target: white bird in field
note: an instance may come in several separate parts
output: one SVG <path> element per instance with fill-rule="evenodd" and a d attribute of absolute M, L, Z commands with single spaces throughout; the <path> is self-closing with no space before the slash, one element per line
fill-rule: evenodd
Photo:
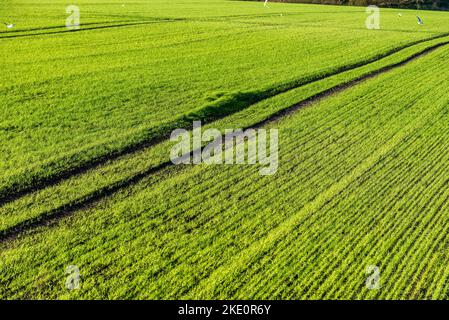
<path fill-rule="evenodd" d="M 268 7 L 269 9 L 268 4 L 268 0 L 265 0 L 264 5 L 264 7 Z"/>
<path fill-rule="evenodd" d="M 15 24 L 12 24 L 4 23 L 8 29 L 11 29 L 15 27 Z"/>
<path fill-rule="evenodd" d="M 417 17 L 418 22 L 417 20 L 417 22 L 419 25 L 423 25 L 424 23 L 422 19 L 418 16 Z"/>
<path fill-rule="evenodd" d="M 402 14 L 400 13 L 397 14 L 399 15 L 397 16 L 402 17 Z"/>

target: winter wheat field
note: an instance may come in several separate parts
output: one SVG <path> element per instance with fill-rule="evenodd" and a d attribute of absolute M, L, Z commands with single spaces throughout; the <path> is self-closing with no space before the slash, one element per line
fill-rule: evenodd
<path fill-rule="evenodd" d="M 0 299 L 449 299 L 449 12 L 245 1 L 211 0 L 109 0 L 81 1 L 2 0 L 0 6 L 0 283 Z"/>

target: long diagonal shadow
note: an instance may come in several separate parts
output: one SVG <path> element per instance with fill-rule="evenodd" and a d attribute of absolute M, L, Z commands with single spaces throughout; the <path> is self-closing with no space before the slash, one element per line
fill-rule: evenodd
<path fill-rule="evenodd" d="M 334 76 L 353 69 L 359 68 L 387 57 L 412 46 L 448 36 L 449 32 L 432 37 L 412 42 L 392 49 L 378 56 L 341 67 L 323 74 L 306 79 L 301 79 L 261 91 L 247 92 L 239 92 L 230 96 L 225 100 L 221 100 L 217 103 L 210 104 L 200 109 L 181 116 L 158 127 L 149 128 L 138 137 L 118 148 L 103 145 L 103 152 L 94 153 L 95 149 L 84 151 L 93 153 L 93 157 L 80 157 L 80 153 L 45 164 L 35 171 L 31 170 L 25 175 L 21 175 L 16 178 L 11 177 L 11 183 L 0 189 L 0 206 L 32 192 L 38 191 L 67 179 L 85 172 L 117 158 L 134 153 L 168 139 L 171 131 L 179 128 L 191 130 L 193 121 L 200 121 L 206 124 L 219 120 L 243 110 L 258 102 L 306 85 Z M 425 52 L 439 46 L 435 45 L 420 52 Z M 61 169 L 59 162 L 63 163 L 67 166 Z"/>

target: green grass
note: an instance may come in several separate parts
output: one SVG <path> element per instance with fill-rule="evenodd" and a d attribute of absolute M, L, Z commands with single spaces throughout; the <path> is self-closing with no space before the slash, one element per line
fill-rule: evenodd
<path fill-rule="evenodd" d="M 383 10 L 381 30 L 371 31 L 364 29 L 365 8 L 272 3 L 268 11 L 260 2 L 216 1 L 79 1 L 83 30 L 76 32 L 65 31 L 65 1 L 43 2 L 39 11 L 36 2 L 9 0 L 0 5 L 0 12 L 18 25 L 16 30 L 0 32 L 2 79 L 0 87 L 0 127 L 1 149 L 0 198 L 26 191 L 23 195 L 0 204 L 0 235 L 12 233 L 18 236 L 0 242 L 0 299 L 60 298 L 69 299 L 106 298 L 163 299 L 186 298 L 292 299 L 345 298 L 447 298 L 447 189 L 449 178 L 447 148 L 449 50 L 447 45 L 407 64 L 329 96 L 265 126 L 280 129 L 280 168 L 274 176 L 259 176 L 258 166 L 170 166 L 156 172 L 150 170 L 167 162 L 172 143 L 161 139 L 176 127 L 189 127 L 194 119 L 203 119 L 205 127 L 218 129 L 250 127 L 324 91 L 404 61 L 429 47 L 449 42 L 448 13 L 424 11 L 425 26 L 418 26 L 412 11 Z M 76 264 L 82 273 L 82 290 L 69 291 L 64 287 L 66 266 Z M 381 290 L 367 290 L 364 285 L 367 264 L 381 267 Z M 67 173 L 95 163 L 101 159 L 110 159 L 73 176 Z M 99 200 L 72 212 L 71 208 L 90 199 Z M 49 218 L 66 213 L 66 217 L 45 223 Z M 63 180 L 47 182 L 66 173 Z M 28 229 L 32 223 L 42 223 L 39 227 Z"/>
<path fill-rule="evenodd" d="M 444 228 L 447 173 L 444 168 L 449 159 L 445 153 L 448 132 L 446 128 L 449 98 L 446 93 L 449 49 L 444 48 L 390 73 L 377 77 L 271 125 L 280 129 L 280 167 L 275 179 L 260 176 L 255 166 L 192 166 L 172 168 L 151 176 L 139 184 L 51 226 L 40 228 L 37 232 L 3 244 L 1 259 L 2 296 L 13 298 L 341 298 L 444 298 L 447 258 L 437 246 L 444 246 Z M 83 290 L 68 292 L 64 287 L 64 267 L 70 264 L 79 265 L 83 278 Z M 382 269 L 382 290 L 371 291 L 364 288 L 364 270 L 368 264 L 378 264 Z M 398 83 L 418 89 L 405 90 Z"/>
<path fill-rule="evenodd" d="M 65 22 L 65 1 L 45 3 L 38 12 L 34 4 L 23 1 L 7 1 L 1 12 L 17 24 L 17 30 L 1 32 L 2 54 L 8 58 L 1 61 L 2 74 L 0 105 L 1 170 L 0 195 L 4 197 L 105 158 L 113 156 L 129 148 L 155 139 L 178 127 L 186 127 L 191 119 L 210 120 L 248 107 L 255 102 L 309 81 L 381 56 L 397 48 L 449 32 L 444 13 L 426 12 L 423 16 L 429 20 L 429 26 L 417 27 L 413 12 L 407 12 L 399 24 L 395 10 L 385 10 L 382 30 L 374 32 L 364 29 L 365 11 L 361 8 L 275 4 L 269 11 L 258 3 L 227 1 L 177 1 L 170 3 L 152 1 L 132 2 L 121 8 L 122 2 L 78 2 L 81 12 L 81 23 L 88 23 L 80 32 L 69 32 L 63 28 L 56 35 L 51 27 L 62 27 Z M 119 27 L 85 30 L 96 26 L 89 23 Z"/>

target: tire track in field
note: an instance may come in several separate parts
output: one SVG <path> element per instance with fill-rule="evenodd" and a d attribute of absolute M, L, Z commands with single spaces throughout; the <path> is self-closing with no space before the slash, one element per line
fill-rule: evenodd
<path fill-rule="evenodd" d="M 186 21 L 209 22 L 232 20 L 234 18 L 260 18 L 273 16 L 277 16 L 279 14 L 271 13 L 270 14 L 256 15 L 246 15 L 224 16 L 197 18 L 156 18 L 144 20 L 131 20 L 113 21 L 114 24 L 109 24 L 112 22 L 98 22 L 84 23 L 80 25 L 80 29 L 71 30 L 67 30 L 66 26 L 63 25 L 59 26 L 53 26 L 38 28 L 38 27 L 20 30 L 13 30 L 0 32 L 0 39 L 9 39 L 44 35 L 61 34 L 71 32 L 78 32 L 102 29 L 123 27 L 141 25 L 145 25 L 157 23 L 162 23 Z M 66 29 L 66 30 L 43 32 L 38 31 L 54 30 L 56 29 Z M 100 25 L 97 27 L 82 28 L 85 26 L 93 26 L 95 25 Z M 273 26 L 278 26 L 278 24 L 273 24 Z M 116 16 L 123 17 L 120 14 Z M 130 18 L 134 18 L 131 15 Z"/>
<path fill-rule="evenodd" d="M 181 19 L 176 19 L 158 20 L 154 20 L 143 22 L 139 22 L 123 23 L 108 25 L 103 25 L 95 27 L 81 28 L 85 25 L 102 24 L 100 23 L 81 24 L 80 29 L 68 30 L 65 26 L 59 27 L 52 27 L 39 29 L 29 30 L 22 30 L 12 31 L 17 33 L 22 32 L 35 31 L 53 29 L 65 29 L 65 30 L 45 32 L 30 33 L 22 34 L 7 36 L 2 36 L 1 34 L 13 33 L 11 31 L 7 32 L 0 33 L 0 39 L 11 39 L 36 36 L 49 35 L 60 34 L 75 33 L 94 30 L 107 29 L 118 28 L 123 27 L 145 25 L 162 23 L 166 23 L 182 21 L 185 19 Z"/>
<path fill-rule="evenodd" d="M 135 19 L 133 20 L 121 20 L 110 22 L 99 22 L 83 23 L 80 25 L 81 29 L 43 32 L 38 31 L 42 31 L 60 29 L 66 29 L 66 25 L 42 27 L 35 27 L 27 29 L 23 29 L 4 31 L 0 32 L 0 39 L 18 38 L 42 35 L 61 34 L 61 33 L 86 31 L 100 29 L 131 26 L 151 24 L 154 23 L 162 23 L 171 22 L 188 21 L 209 22 L 230 20 L 234 18 L 250 18 L 254 17 L 257 18 L 273 16 L 277 16 L 277 14 L 271 13 L 273 14 L 255 15 L 220 16 L 207 18 L 156 18 L 136 21 L 136 17 L 128 16 Z M 100 25 L 97 27 L 81 28 L 85 26 L 93 26 L 95 25 Z M 114 17 L 124 17 L 121 15 L 108 15 Z M 273 24 L 277 26 L 279 24 Z M 38 33 L 32 33 L 34 32 L 40 32 Z"/>
<path fill-rule="evenodd" d="M 29 32 L 42 31 L 48 30 L 61 29 L 66 28 L 66 26 L 64 25 L 55 25 L 57 26 L 36 27 L 29 28 L 25 29 L 20 29 L 4 31 L 0 32 L 0 36 L 3 35 L 23 33 Z M 88 23 L 83 23 L 82 26 L 83 26 L 104 25 L 112 22 L 90 22 Z M 135 20 L 116 20 L 118 21 L 113 21 L 113 23 L 120 23 L 135 22 Z"/>
<path fill-rule="evenodd" d="M 131 176 L 118 182 L 96 190 L 85 196 L 47 212 L 39 216 L 24 221 L 8 228 L 0 232 L 0 242 L 11 240 L 35 228 L 42 226 L 49 225 L 57 220 L 94 204 L 120 190 L 134 185 L 150 175 L 160 172 L 167 168 L 176 166 L 171 161 L 167 161 Z M 405 65 L 429 53 L 449 44 L 449 41 L 436 44 L 410 56 L 402 61 L 379 69 L 364 75 L 358 77 L 343 84 L 340 84 L 316 94 L 285 109 L 280 110 L 264 120 L 242 129 L 256 129 L 277 121 L 305 107 L 324 99 L 337 94 L 379 75 L 390 71 Z M 376 155 L 386 146 L 383 146 L 374 154 L 353 171 L 350 176 L 360 177 L 365 171 L 359 173 L 359 167 L 370 169 L 368 164 L 372 162 L 370 159 L 377 159 Z M 328 191 L 320 195 L 312 203 L 315 207 L 323 197 L 326 198 L 329 191 L 336 191 L 341 192 L 351 181 L 331 187 Z M 387 144 L 387 152 L 396 145 Z M 223 135 L 222 141 L 226 141 L 226 135 Z M 400 141 L 397 137 L 393 141 Z M 377 156 L 381 157 L 384 153 Z"/>
<path fill-rule="evenodd" d="M 178 128 L 191 130 L 191 124 L 193 120 L 201 121 L 205 124 L 209 124 L 241 111 L 259 102 L 298 88 L 371 64 L 401 51 L 419 44 L 446 37 L 449 33 L 444 33 L 436 36 L 412 42 L 392 49 L 375 57 L 338 68 L 320 76 L 302 81 L 297 80 L 277 88 L 269 88 L 262 92 L 254 92 L 244 93 L 231 98 L 219 107 L 204 108 L 200 110 L 198 114 L 192 113 L 183 115 L 162 127 L 163 133 L 159 132 L 157 127 L 148 128 L 147 133 L 144 137 L 114 150 L 114 146 L 100 146 L 112 151 L 101 152 L 88 160 L 71 160 L 80 154 L 76 154 L 58 160 L 67 162 L 74 161 L 75 165 L 58 170 L 59 162 L 52 162 L 45 164 L 38 170 L 30 172 L 24 180 L 33 181 L 27 185 L 22 179 L 14 181 L 0 189 L 0 206 L 13 201 L 23 196 L 46 188 L 69 178 L 80 175 L 90 170 L 103 165 L 107 162 L 148 148 L 168 139 L 171 131 Z M 431 46 L 413 55 L 401 63 L 385 67 L 367 76 L 358 77 L 350 83 L 343 83 L 299 103 L 301 107 L 327 95 L 335 91 L 342 90 L 359 82 L 395 67 L 399 66 L 448 43 L 443 41 L 442 43 Z M 277 113 L 276 117 L 281 117 L 297 108 L 292 106 Z M 260 125 L 272 121 L 271 117 L 254 125 Z M 48 176 L 44 176 L 41 172 L 56 172 Z M 180 125 L 179 122 L 189 120 L 187 125 Z M 90 149 L 84 152 L 94 151 Z"/>

